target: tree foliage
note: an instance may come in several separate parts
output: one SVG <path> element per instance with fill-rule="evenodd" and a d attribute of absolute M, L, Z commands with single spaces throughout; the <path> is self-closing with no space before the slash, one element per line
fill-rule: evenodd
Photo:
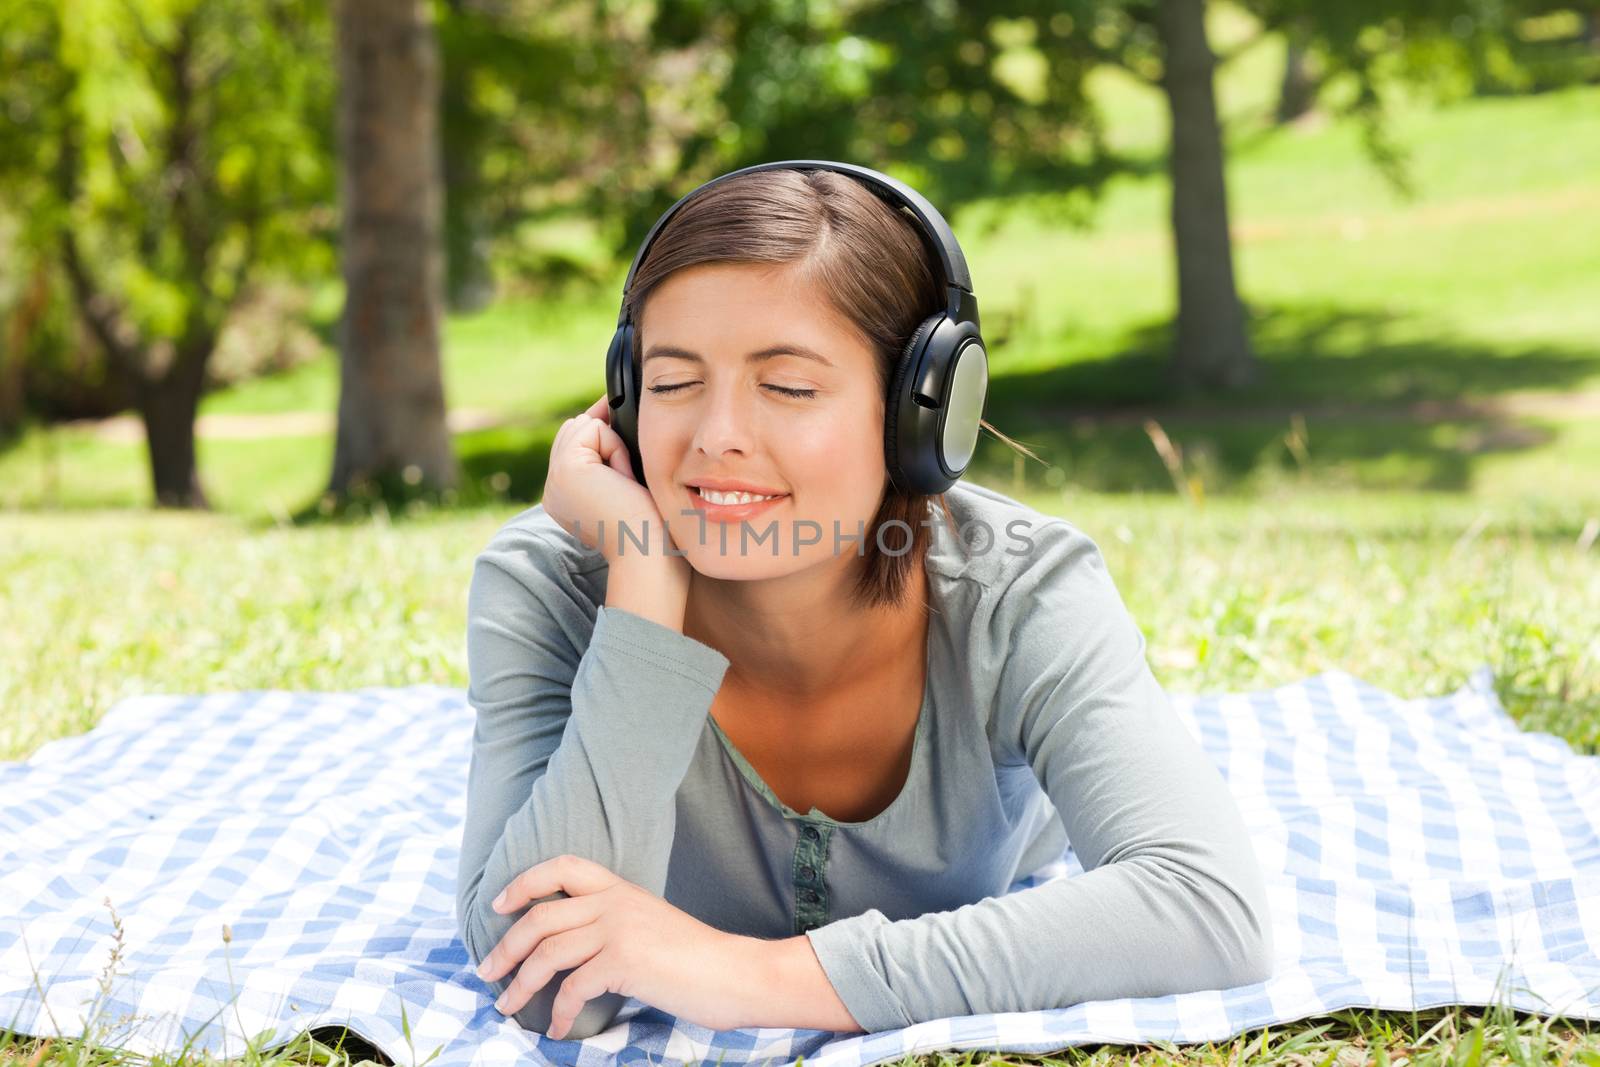
<path fill-rule="evenodd" d="M 67 8 L 48 0 L 13 0 L 0 11 L 0 114 L 0 189 L 22 223 L 20 244 L 30 256 L 58 268 L 70 298 L 119 376 L 127 380 L 146 423 L 159 502 L 178 504 L 204 503 L 193 470 L 192 424 L 206 365 L 225 320 L 257 270 L 277 270 L 307 280 L 332 269 L 331 82 L 326 11 L 318 0 L 83 0 Z"/>
<path fill-rule="evenodd" d="M 452 305 L 471 308 L 489 297 L 489 251 L 494 247 L 514 270 L 555 275 L 564 268 L 583 273 L 581 261 L 561 261 L 551 253 L 529 258 L 518 238 L 525 226 L 577 211 L 605 223 L 652 186 L 676 127 L 676 102 L 654 100 L 670 77 L 669 65 L 651 56 L 636 5 L 610 6 L 582 0 L 450 0 L 437 5 L 437 30 L 442 61 L 441 130 L 446 192 L 447 285 Z"/>

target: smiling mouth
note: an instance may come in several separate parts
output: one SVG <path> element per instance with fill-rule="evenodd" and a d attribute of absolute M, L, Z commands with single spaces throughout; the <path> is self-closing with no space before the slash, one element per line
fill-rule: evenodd
<path fill-rule="evenodd" d="M 691 498 L 696 505 L 707 509 L 730 510 L 745 508 L 752 509 L 786 500 L 789 494 L 782 494 L 760 498 L 744 499 L 744 494 L 729 494 L 724 497 L 724 503 L 707 499 L 698 487 L 689 486 Z"/>

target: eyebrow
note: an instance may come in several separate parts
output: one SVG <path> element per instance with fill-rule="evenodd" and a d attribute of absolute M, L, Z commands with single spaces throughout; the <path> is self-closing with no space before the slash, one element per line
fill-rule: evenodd
<path fill-rule="evenodd" d="M 826 366 L 833 367 L 833 363 L 821 354 L 803 345 L 785 342 L 772 345 L 750 353 L 746 357 L 747 362 L 753 363 L 771 359 L 781 355 L 792 355 L 816 361 Z M 658 344 L 650 347 L 641 361 L 641 366 L 653 358 L 664 357 L 673 357 L 703 364 L 705 360 L 701 355 L 677 346 Z"/>

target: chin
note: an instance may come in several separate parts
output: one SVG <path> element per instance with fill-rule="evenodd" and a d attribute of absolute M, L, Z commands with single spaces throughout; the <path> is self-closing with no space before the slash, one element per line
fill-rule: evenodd
<path fill-rule="evenodd" d="M 738 556 L 736 545 L 730 544 L 728 555 L 722 554 L 713 542 L 707 545 L 684 548 L 684 557 L 694 571 L 707 578 L 728 581 L 753 581 L 784 577 L 804 569 L 809 564 L 803 559 L 783 554 L 781 550 L 777 557 L 772 556 L 770 548 L 752 549 L 749 556 Z"/>

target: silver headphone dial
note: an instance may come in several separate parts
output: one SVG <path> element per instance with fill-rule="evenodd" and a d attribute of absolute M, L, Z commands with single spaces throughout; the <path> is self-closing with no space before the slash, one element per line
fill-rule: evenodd
<path fill-rule="evenodd" d="M 956 357 L 957 364 L 953 374 L 943 426 L 942 449 L 946 463 L 952 472 L 965 470 L 975 450 L 988 380 L 987 356 L 983 346 L 975 340 L 963 346 Z"/>

